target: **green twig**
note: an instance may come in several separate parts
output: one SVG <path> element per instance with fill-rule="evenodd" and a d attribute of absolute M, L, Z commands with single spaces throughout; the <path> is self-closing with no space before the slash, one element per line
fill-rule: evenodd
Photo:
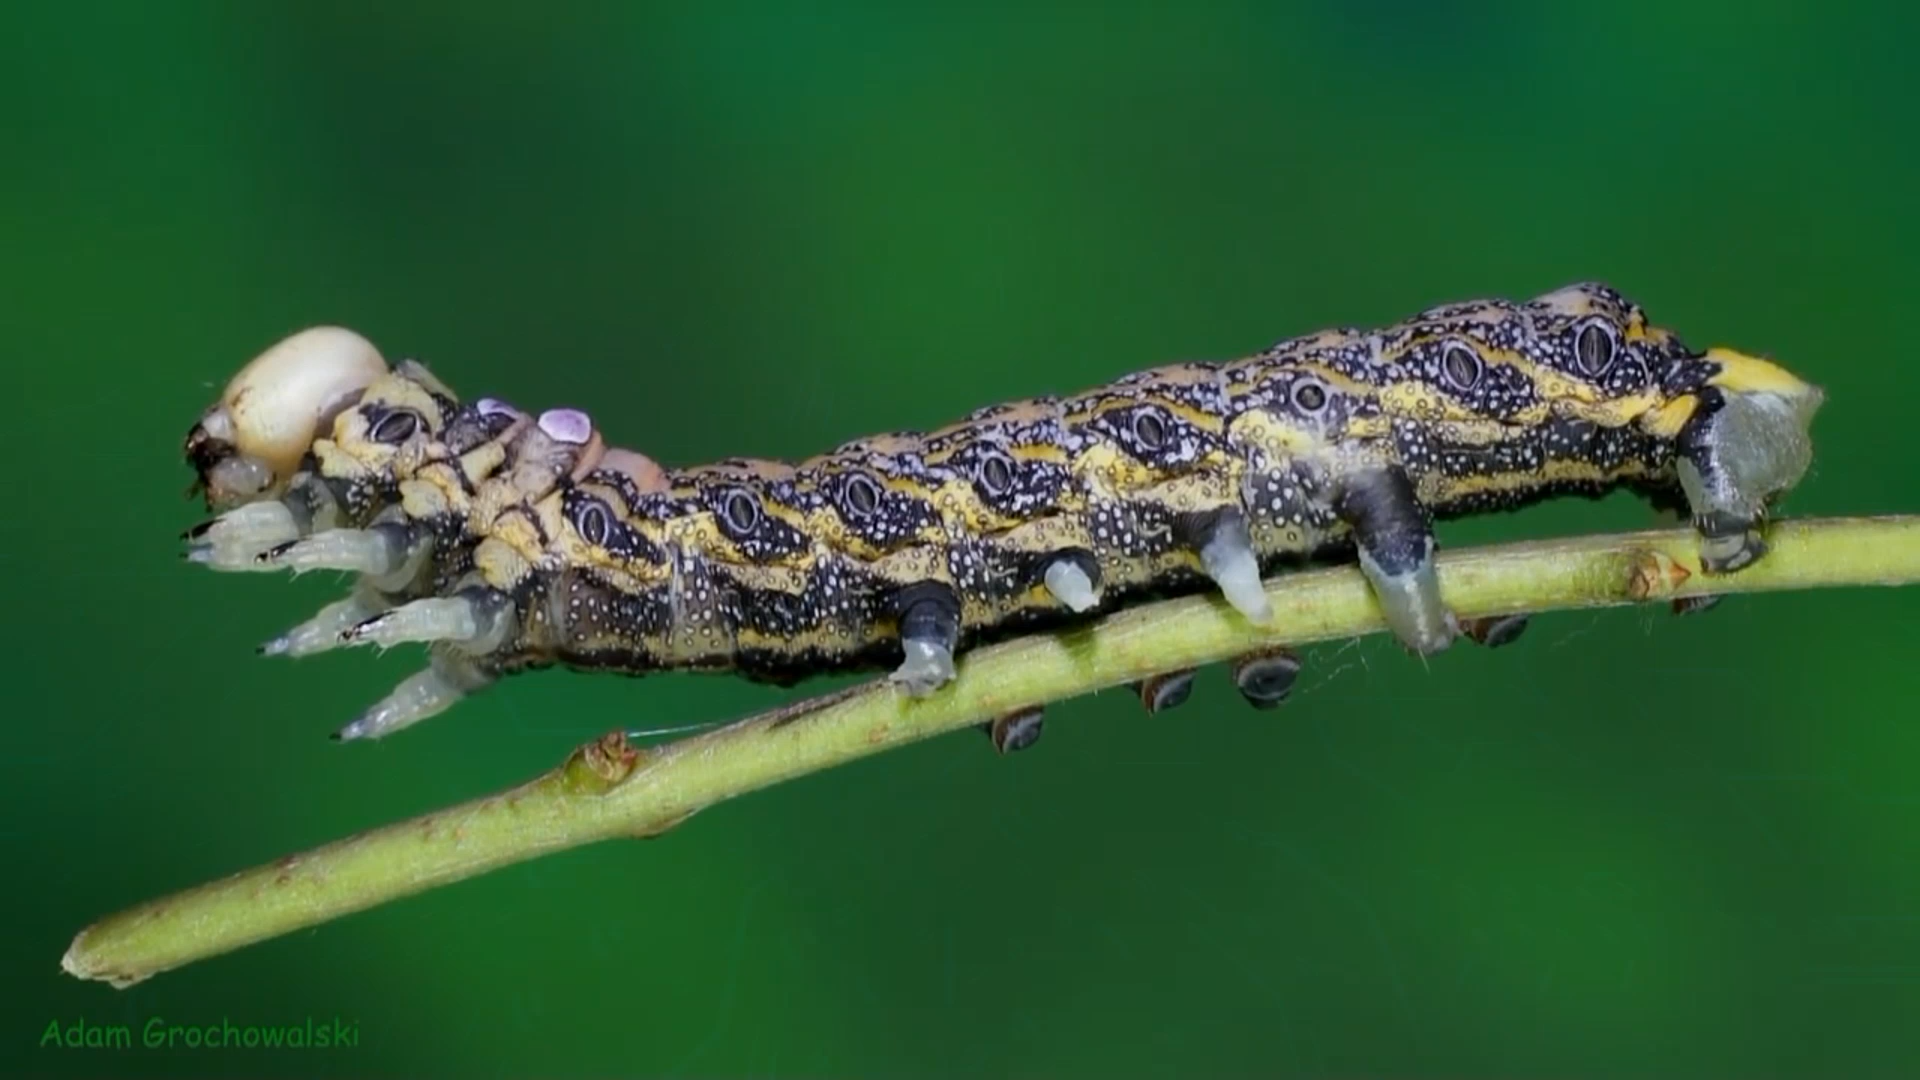
<path fill-rule="evenodd" d="M 1281 576 L 1269 584 L 1278 630 L 1257 630 L 1212 596 L 1141 605 L 1066 633 L 1036 635 L 968 653 L 956 683 L 925 700 L 909 700 L 878 681 L 661 746 L 636 749 L 618 732 L 579 748 L 558 768 L 513 789 L 351 837 L 112 915 L 81 931 L 62 961 L 67 973 L 124 987 L 163 971 L 513 863 L 606 838 L 654 835 L 719 802 L 795 777 L 1029 707 L 1224 659 L 1264 647 L 1354 637 L 1382 629 L 1378 609 L 1356 569 L 1340 568 Z M 1445 599 L 1462 617 L 1599 607 L 1713 594 L 1843 586 L 1910 584 L 1920 580 L 1920 516 L 1779 522 L 1771 530 L 1772 553 L 1738 575 L 1707 577 L 1700 572 L 1693 534 L 1672 530 L 1452 551 L 1441 556 Z"/>

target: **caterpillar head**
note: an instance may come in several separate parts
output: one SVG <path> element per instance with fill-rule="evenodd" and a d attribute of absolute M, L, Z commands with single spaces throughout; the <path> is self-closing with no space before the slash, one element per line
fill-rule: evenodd
<path fill-rule="evenodd" d="M 210 512 L 281 495 L 320 433 L 389 368 L 376 348 L 362 336 L 338 327 L 320 326 L 296 333 L 259 354 L 233 377 L 216 403 L 207 409 L 185 437 L 183 451 L 197 478 L 189 494 L 202 494 Z"/>

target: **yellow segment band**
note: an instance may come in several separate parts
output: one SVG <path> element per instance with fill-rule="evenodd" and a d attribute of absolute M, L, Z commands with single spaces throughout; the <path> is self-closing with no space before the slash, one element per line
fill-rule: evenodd
<path fill-rule="evenodd" d="M 1721 347 L 1714 347 L 1706 351 L 1704 358 L 1719 365 L 1720 371 L 1708 380 L 1709 384 L 1736 393 L 1772 393 L 1787 397 L 1802 397 L 1815 392 L 1815 388 L 1774 363 Z"/>

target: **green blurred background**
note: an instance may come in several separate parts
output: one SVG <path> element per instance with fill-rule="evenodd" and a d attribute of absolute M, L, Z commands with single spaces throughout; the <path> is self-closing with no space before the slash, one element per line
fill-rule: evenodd
<path fill-rule="evenodd" d="M 332 320 L 431 364 L 463 393 L 591 407 L 615 439 L 677 464 L 736 454 L 800 457 L 866 432 L 936 424 L 990 400 L 1075 389 L 1160 361 L 1237 355 L 1321 325 L 1383 323 L 1439 301 L 1608 279 L 1686 337 L 1772 355 L 1829 389 L 1814 472 L 1788 506 L 1796 514 L 1919 511 L 1910 320 L 1920 274 L 1914 8 L 1817 3 L 1541 5 L 1326 1 L 1288 5 L 982 6 L 912 15 L 893 5 L 143 4 L 12 7 L 0 35 L 5 342 L 8 751 L 0 759 L 0 835 L 7 842 L 0 1072 L 88 1075 L 1454 1074 L 1913 1075 L 1920 1070 L 1920 733 L 1915 730 L 1916 593 L 1843 591 L 1738 599 L 1697 620 L 1642 610 L 1545 617 L 1511 650 L 1456 649 L 1423 668 L 1380 639 L 1314 650 L 1304 692 L 1278 714 L 1246 711 L 1216 670 L 1184 711 L 1152 722 L 1118 692 L 1057 706 L 1035 751 L 999 760 L 976 734 L 943 738 L 726 804 L 659 842 L 606 844 L 524 865 L 115 991 L 58 974 L 71 934 L 108 911 L 333 838 L 518 782 L 604 730 L 729 719 L 791 695 L 718 677 L 527 676 L 384 744 L 333 746 L 324 735 L 419 664 L 410 650 L 269 662 L 251 648 L 340 592 L 337 580 L 218 576 L 181 564 L 175 534 L 195 520 L 178 440 L 237 365 L 291 329 Z M 37 1046 L 47 1022 L 277 1023 L 355 1019 L 361 1045 L 331 1052 L 57 1051 Z M 1446 545 L 1641 526 L 1644 510 L 1623 498 L 1453 525 Z"/>

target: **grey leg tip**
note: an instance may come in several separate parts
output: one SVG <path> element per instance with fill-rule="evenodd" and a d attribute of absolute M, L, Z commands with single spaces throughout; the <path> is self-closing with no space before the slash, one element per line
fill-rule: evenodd
<path fill-rule="evenodd" d="M 1003 755 L 1013 753 L 1030 748 L 1040 740 L 1044 725 L 1044 710 L 1040 707 L 1032 707 L 1011 712 L 980 726 L 988 735 L 996 751 Z"/>
<path fill-rule="evenodd" d="M 1726 597 L 1718 595 L 1679 597 L 1671 602 L 1671 610 L 1674 615 L 1679 616 L 1698 614 L 1712 609 L 1720 604 Z"/>
<path fill-rule="evenodd" d="M 1522 636 L 1530 623 L 1530 616 L 1523 613 L 1458 620 L 1460 632 L 1469 639 L 1487 648 L 1496 648 L 1511 644 Z"/>
<path fill-rule="evenodd" d="M 943 646 L 925 641 L 914 640 L 903 642 L 907 658 L 889 677 L 891 681 L 902 688 L 910 697 L 925 698 L 952 681 L 957 675 L 952 651 Z"/>
<path fill-rule="evenodd" d="M 1710 575 L 1729 574 L 1745 569 L 1767 553 L 1769 548 L 1758 532 L 1749 530 L 1736 536 L 1703 537 L 1700 548 L 1702 569 Z"/>
<path fill-rule="evenodd" d="M 1272 709 L 1283 703 L 1291 694 L 1303 665 L 1298 653 L 1282 648 L 1251 653 L 1235 659 L 1231 666 L 1231 674 L 1236 687 L 1248 704 L 1257 709 Z"/>
<path fill-rule="evenodd" d="M 1190 668 L 1152 676 L 1133 685 L 1148 715 L 1153 715 L 1179 707 L 1190 698 L 1195 678 L 1195 671 Z"/>

